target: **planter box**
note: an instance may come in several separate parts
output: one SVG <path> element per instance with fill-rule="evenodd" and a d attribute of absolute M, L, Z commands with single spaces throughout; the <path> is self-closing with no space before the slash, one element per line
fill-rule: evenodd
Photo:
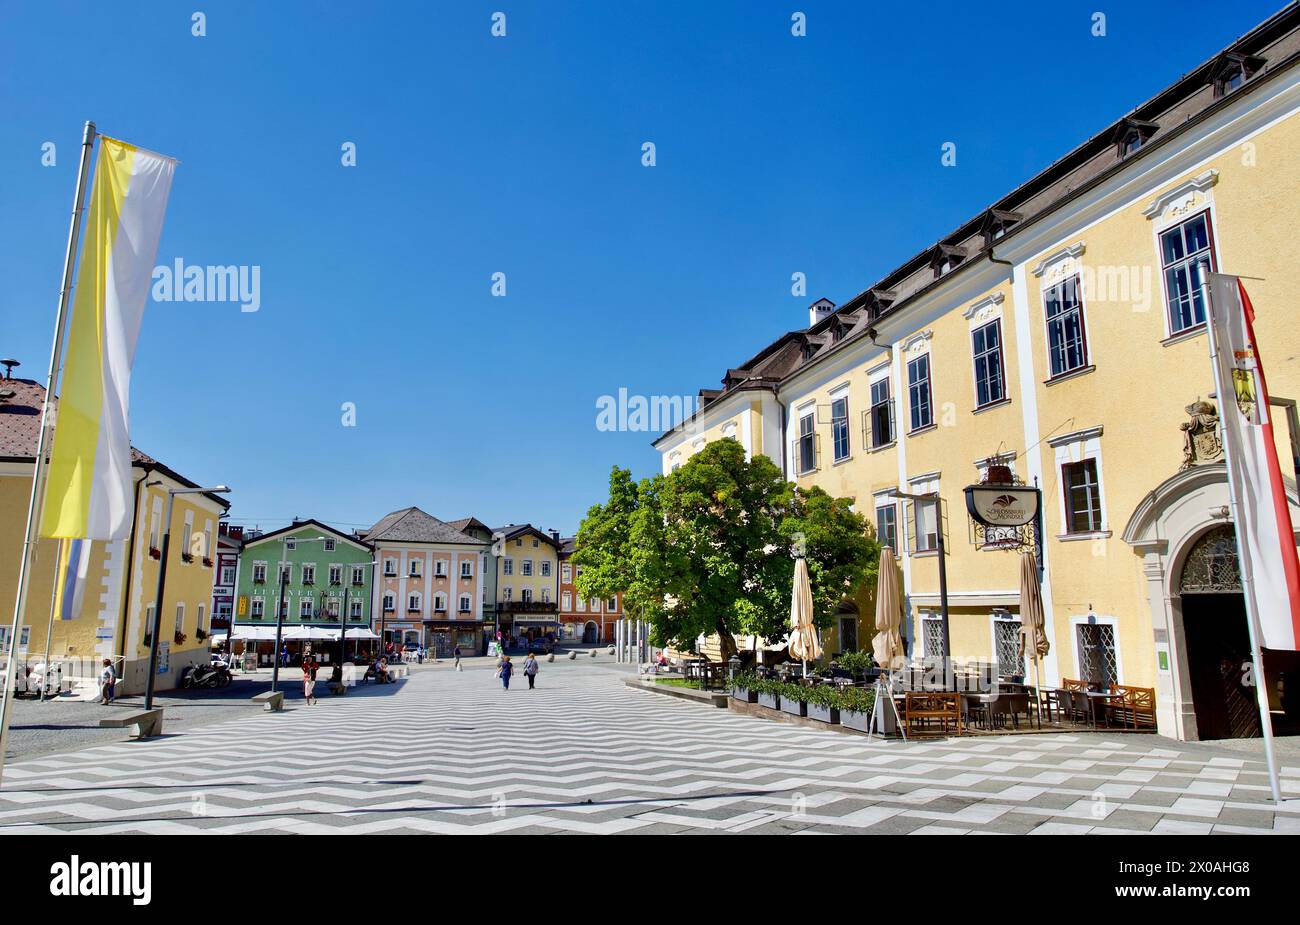
<path fill-rule="evenodd" d="M 793 715 L 802 717 L 807 716 L 807 703 L 803 701 L 789 701 L 782 699 L 780 703 L 780 707 L 781 711 Z"/>
<path fill-rule="evenodd" d="M 759 693 L 757 696 L 757 703 L 761 706 L 775 710 L 780 710 L 781 704 L 779 694 L 769 694 Z"/>
<path fill-rule="evenodd" d="M 845 710 L 840 712 L 839 716 L 841 725 L 862 732 L 868 732 L 871 716 L 871 714 Z"/>
<path fill-rule="evenodd" d="M 733 698 L 746 703 L 756 703 L 758 699 L 758 695 L 756 691 L 743 688 L 734 688 L 731 692 L 732 699 Z"/>
<path fill-rule="evenodd" d="M 810 703 L 806 703 L 806 717 L 829 724 L 838 724 L 841 722 L 840 711 L 838 708 Z"/>

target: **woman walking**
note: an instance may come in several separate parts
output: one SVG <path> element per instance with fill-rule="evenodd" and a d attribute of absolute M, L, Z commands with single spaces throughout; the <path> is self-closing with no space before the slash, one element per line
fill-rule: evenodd
<path fill-rule="evenodd" d="M 535 679 L 539 669 L 539 664 L 533 653 L 529 652 L 524 663 L 523 669 L 528 681 L 528 687 L 531 691 L 535 686 Z"/>
<path fill-rule="evenodd" d="M 461 669 L 461 649 L 458 644 L 454 649 L 454 664 L 455 670 L 460 671 Z"/>
<path fill-rule="evenodd" d="M 113 700 L 116 678 L 111 659 L 105 658 L 103 661 L 103 666 L 100 677 L 101 704 L 111 704 Z"/>
<path fill-rule="evenodd" d="M 508 656 L 503 656 L 497 675 L 502 681 L 503 689 L 508 690 L 511 676 L 513 672 L 513 667 Z"/>
<path fill-rule="evenodd" d="M 302 662 L 304 696 L 307 704 L 312 706 L 316 701 L 314 694 L 314 688 L 316 673 L 318 665 L 313 655 L 309 653 L 304 655 Z"/>

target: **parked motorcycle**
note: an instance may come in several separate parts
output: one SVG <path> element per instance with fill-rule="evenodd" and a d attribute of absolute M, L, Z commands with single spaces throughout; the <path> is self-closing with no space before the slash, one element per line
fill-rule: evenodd
<path fill-rule="evenodd" d="M 180 681 L 180 686 L 185 689 L 202 688 L 223 688 L 229 685 L 233 678 L 228 666 L 223 663 L 218 663 L 211 665 L 195 665 L 187 667 L 182 673 Z"/>

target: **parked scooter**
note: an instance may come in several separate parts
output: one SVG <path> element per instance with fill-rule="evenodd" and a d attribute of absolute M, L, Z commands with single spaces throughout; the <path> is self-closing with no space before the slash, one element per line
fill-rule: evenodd
<path fill-rule="evenodd" d="M 185 689 L 198 688 L 224 688 L 232 682 L 232 675 L 227 665 L 223 663 L 218 663 L 211 665 L 193 665 L 186 668 L 182 673 L 180 681 L 180 686 Z"/>

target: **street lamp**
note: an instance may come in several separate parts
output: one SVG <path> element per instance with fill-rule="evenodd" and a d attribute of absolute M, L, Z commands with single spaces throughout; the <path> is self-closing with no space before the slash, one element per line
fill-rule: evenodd
<path fill-rule="evenodd" d="M 327 538 L 323 536 L 309 537 L 291 537 L 287 533 L 282 539 L 282 554 L 279 566 L 280 570 L 280 588 L 277 615 L 276 634 L 273 653 L 273 671 L 271 689 L 273 693 L 277 691 L 278 677 L 281 659 L 282 634 L 285 615 L 286 591 L 291 567 L 287 559 L 288 543 L 292 538 L 295 544 L 306 542 L 323 541 Z"/>
<path fill-rule="evenodd" d="M 909 494 L 895 489 L 887 493 L 895 497 L 916 502 L 934 503 L 936 512 L 936 550 L 938 557 L 938 568 L 941 622 L 942 646 L 945 660 L 951 657 L 949 621 L 949 608 L 946 569 L 946 557 L 943 524 L 942 498 L 937 491 L 924 494 Z"/>
<path fill-rule="evenodd" d="M 199 494 L 228 493 L 231 489 L 224 484 L 208 488 L 201 487 L 168 489 L 168 496 L 163 533 L 153 622 L 150 628 L 150 653 L 148 677 L 146 683 L 145 710 L 152 710 L 160 642 L 160 629 L 164 590 L 168 561 L 172 514 L 175 496 L 179 494 Z M 159 479 L 145 483 L 147 487 L 159 486 L 163 484 Z"/>

